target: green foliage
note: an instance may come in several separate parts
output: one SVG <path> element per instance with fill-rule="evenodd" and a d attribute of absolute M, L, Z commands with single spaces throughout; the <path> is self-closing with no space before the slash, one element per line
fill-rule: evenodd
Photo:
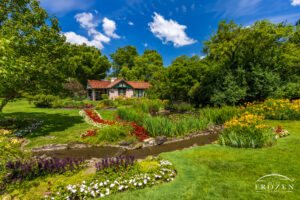
<path fill-rule="evenodd" d="M 131 129 L 131 128 L 127 126 L 111 125 L 104 128 L 98 129 L 97 134 L 98 134 L 97 136 L 93 136 L 82 139 L 81 140 L 86 143 L 91 144 L 102 144 L 105 142 L 112 142 L 114 143 L 119 141 L 125 138 L 129 133 Z M 132 141 L 132 139 L 128 138 L 129 139 Z"/>
<path fill-rule="evenodd" d="M 184 135 L 185 133 L 189 133 L 199 131 L 204 129 L 208 127 L 209 122 L 205 119 L 195 118 L 188 117 L 190 118 L 184 118 L 177 121 L 173 121 L 165 117 L 156 116 L 158 117 L 145 117 L 143 121 L 143 125 L 144 127 L 152 137 L 163 135 L 168 137 Z"/>
<path fill-rule="evenodd" d="M 183 112 L 181 113 L 185 112 L 190 111 L 195 111 L 195 108 L 191 104 L 183 102 L 179 103 L 173 103 L 172 101 L 168 101 L 168 102 L 164 104 L 164 108 L 167 110 L 169 110 L 175 112 Z"/>
<path fill-rule="evenodd" d="M 268 128 L 243 127 L 234 127 L 232 128 L 226 128 L 219 137 L 218 141 L 221 145 L 225 145 L 234 147 L 245 148 L 254 148 L 269 147 L 275 144 L 276 142 L 275 134 L 274 134 L 272 129 Z"/>
<path fill-rule="evenodd" d="M 42 95 L 36 95 L 33 99 L 34 104 L 38 107 L 45 108 L 49 108 L 53 106 L 55 103 L 55 106 L 60 105 L 58 102 L 59 101 L 59 97 L 58 96 L 50 95 L 40 94 Z"/>
<path fill-rule="evenodd" d="M 0 112 L 5 105 L 9 102 L 20 96 L 25 92 L 37 94 L 41 91 L 44 93 L 52 93 L 57 94 L 63 89 L 62 84 L 66 79 L 65 74 L 69 71 L 66 67 L 64 58 L 66 54 L 66 50 L 65 39 L 62 35 L 58 24 L 58 20 L 54 17 L 49 17 L 48 13 L 39 6 L 39 2 L 34 0 L 28 0 L 24 1 L 1 1 L 1 8 L 5 8 L 1 14 L 0 25 L 0 77 L 0 96 L 4 98 L 1 103 Z"/>
<path fill-rule="evenodd" d="M 106 106 L 113 106 L 114 104 L 113 100 L 109 99 L 103 99 L 101 102 Z"/>
<path fill-rule="evenodd" d="M 138 122 L 136 123 L 141 124 L 143 120 L 145 114 L 143 112 L 136 110 L 138 109 L 126 108 L 119 108 L 117 111 L 118 117 L 119 117 L 124 120 L 126 121 L 133 122 Z"/>
<path fill-rule="evenodd" d="M 159 163 L 159 162 L 155 160 L 151 161 L 145 160 L 137 163 L 138 167 L 139 170 L 144 173 L 149 173 L 157 171 L 158 168 L 160 168 Z"/>
<path fill-rule="evenodd" d="M 70 76 L 75 78 L 81 83 L 84 88 L 86 88 L 87 82 L 88 79 L 93 80 L 100 80 L 104 78 L 105 78 L 106 74 L 109 70 L 111 66 L 111 65 L 108 59 L 105 55 L 102 55 L 101 51 L 94 47 L 84 45 L 86 44 L 81 45 L 77 45 L 69 44 L 68 47 L 68 58 L 67 56 L 68 63 L 68 67 L 72 70 Z"/>
<path fill-rule="evenodd" d="M 208 107 L 206 108 L 200 109 L 199 113 L 201 118 L 204 118 L 208 120 L 211 124 L 222 124 L 225 122 L 230 120 L 240 112 L 238 108 L 237 107 L 229 106 L 224 106 L 220 108 L 212 108 Z"/>
<path fill-rule="evenodd" d="M 104 101 L 104 99 L 108 99 L 108 94 L 101 94 L 101 97 Z"/>

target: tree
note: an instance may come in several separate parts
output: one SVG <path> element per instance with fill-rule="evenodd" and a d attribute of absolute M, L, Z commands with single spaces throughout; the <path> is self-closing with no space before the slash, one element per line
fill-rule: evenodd
<path fill-rule="evenodd" d="M 109 70 L 111 66 L 111 65 L 107 57 L 102 55 L 101 51 L 98 49 L 94 47 L 86 46 L 85 44 L 81 45 L 74 45 L 70 44 L 69 49 L 68 61 L 68 65 L 72 72 L 74 72 L 69 76 L 75 78 L 83 85 L 84 89 L 85 88 L 87 84 L 87 80 L 90 79 L 94 79 L 99 80 L 105 78 L 106 74 Z"/>
<path fill-rule="evenodd" d="M 119 76 L 122 68 L 127 67 L 130 71 L 134 65 L 134 60 L 135 58 L 138 54 L 136 47 L 128 45 L 126 46 L 121 48 L 119 47 L 116 51 L 115 53 L 110 54 L 111 57 L 113 61 L 113 67 L 112 65 L 113 71 L 112 76 Z"/>
<path fill-rule="evenodd" d="M 161 55 L 155 50 L 145 50 L 143 55 L 139 56 L 141 55 L 136 56 L 134 60 L 134 64 L 131 69 L 127 67 L 122 68 L 120 72 L 121 76 L 126 79 L 130 80 L 149 81 L 153 78 L 153 73 L 160 71 L 163 67 L 163 63 Z"/>
<path fill-rule="evenodd" d="M 296 26 L 300 25 L 300 18 L 295 24 Z"/>
<path fill-rule="evenodd" d="M 280 84 L 284 84 L 285 82 L 296 81 L 299 76 L 299 69 L 300 53 L 299 45 L 296 39 L 292 40 L 298 32 L 294 26 L 283 23 L 277 24 L 273 24 L 268 21 L 264 20 L 255 22 L 251 27 L 244 27 L 236 24 L 231 20 L 228 24 L 224 21 L 220 22 L 217 33 L 213 34 L 209 40 L 204 43 L 204 52 L 207 56 L 207 60 L 214 64 L 213 73 L 209 73 L 201 82 L 202 90 L 199 95 L 207 98 L 201 101 L 219 105 L 223 103 L 232 104 L 240 103 L 246 101 L 263 100 L 272 95 Z M 203 87 L 209 87 L 212 89 L 206 89 Z"/>
<path fill-rule="evenodd" d="M 65 38 L 60 33 L 60 28 L 58 24 L 58 20 L 54 17 L 49 17 L 48 13 L 43 8 L 39 7 L 39 2 L 34 0 L 17 1 L 15 0 L 5 0 L 0 2 L 2 11 L 0 17 L 1 58 L 0 85 L 0 93 L 1 101 L 0 112 L 7 103 L 22 95 L 23 92 L 34 93 L 42 92 L 49 93 L 57 93 L 63 88 L 62 84 L 66 79 L 65 75 L 68 71 L 65 64 L 65 57 L 67 50 L 65 44 Z"/>

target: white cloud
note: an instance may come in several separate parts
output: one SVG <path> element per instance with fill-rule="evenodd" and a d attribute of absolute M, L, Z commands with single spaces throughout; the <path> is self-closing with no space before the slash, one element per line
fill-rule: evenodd
<path fill-rule="evenodd" d="M 200 59 L 203 59 L 207 56 L 200 56 Z"/>
<path fill-rule="evenodd" d="M 263 0 L 228 0 L 226 1 L 222 0 L 218 0 L 216 4 L 214 6 L 213 11 L 217 12 L 217 13 L 222 15 L 222 17 L 235 17 L 248 16 L 253 15 L 260 11 L 260 5 L 262 1 Z"/>
<path fill-rule="evenodd" d="M 96 39 L 94 39 L 90 41 L 85 37 L 77 34 L 73 32 L 66 32 L 62 34 L 66 36 L 66 41 L 71 43 L 74 44 L 80 45 L 85 43 L 88 46 L 93 46 L 100 49 L 103 49 L 103 45 L 102 42 Z"/>
<path fill-rule="evenodd" d="M 92 13 L 88 13 L 85 12 L 81 13 L 80 13 L 76 15 L 75 16 L 76 21 L 80 23 L 80 26 L 87 29 L 94 28 L 98 26 L 98 21 L 97 23 L 94 19 L 94 17 Z"/>
<path fill-rule="evenodd" d="M 191 10 L 194 10 L 195 9 L 195 5 L 194 2 L 191 6 Z"/>
<path fill-rule="evenodd" d="M 148 47 L 148 43 L 144 43 L 144 47 Z"/>
<path fill-rule="evenodd" d="M 134 24 L 134 23 L 130 21 L 127 23 L 131 26 L 135 25 Z"/>
<path fill-rule="evenodd" d="M 103 20 L 103 29 L 106 35 L 97 30 L 98 24 L 99 26 L 99 21 L 95 20 L 94 15 L 90 13 L 83 12 L 76 15 L 75 16 L 76 21 L 79 22 L 80 26 L 85 29 L 87 30 L 88 36 L 90 36 L 91 40 L 81 35 L 79 35 L 74 32 L 70 32 L 62 33 L 66 36 L 67 42 L 74 44 L 82 44 L 84 43 L 89 46 L 93 46 L 102 49 L 104 48 L 103 43 L 109 43 L 112 37 L 113 38 L 119 38 L 121 37 L 114 33 L 116 29 L 116 25 L 114 21 L 109 19 L 105 17 Z"/>
<path fill-rule="evenodd" d="M 300 0 L 292 0 L 292 1 L 291 5 L 296 6 L 300 6 Z"/>
<path fill-rule="evenodd" d="M 111 37 L 114 38 L 119 38 L 121 37 L 114 33 L 115 29 L 116 31 L 116 25 L 115 21 L 109 19 L 105 17 L 103 20 L 103 29 L 106 35 Z"/>
<path fill-rule="evenodd" d="M 169 20 L 165 20 L 164 17 L 154 12 L 153 21 L 148 23 L 149 26 L 151 31 L 154 35 L 156 37 L 162 40 L 163 44 L 165 44 L 169 42 L 173 42 L 174 47 L 179 47 L 192 44 L 198 41 L 188 37 L 185 32 L 186 27 L 187 26 L 178 24 L 177 22 L 171 19 Z"/>

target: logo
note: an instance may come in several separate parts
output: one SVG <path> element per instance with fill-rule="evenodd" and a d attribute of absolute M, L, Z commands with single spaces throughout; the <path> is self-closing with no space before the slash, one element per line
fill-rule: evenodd
<path fill-rule="evenodd" d="M 256 192 L 263 192 L 267 193 L 278 192 L 293 192 L 294 188 L 294 179 L 291 179 L 285 176 L 278 174 L 271 174 L 263 176 L 256 181 L 255 188 Z"/>

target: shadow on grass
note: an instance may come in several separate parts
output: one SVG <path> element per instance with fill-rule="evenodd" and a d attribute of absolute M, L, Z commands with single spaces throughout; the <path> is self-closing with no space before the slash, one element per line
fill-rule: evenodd
<path fill-rule="evenodd" d="M 8 119 L 13 117 L 20 118 L 35 118 L 44 121 L 43 125 L 25 137 L 28 138 L 32 138 L 42 136 L 46 136 L 50 134 L 48 133 L 54 132 L 58 132 L 63 131 L 75 125 L 76 124 L 82 123 L 84 122 L 81 116 L 71 116 L 67 114 L 59 113 L 52 114 L 41 112 L 25 112 L 27 113 L 21 112 L 16 112 L 12 113 L 2 114 L 1 116 L 2 120 L 3 118 Z"/>

